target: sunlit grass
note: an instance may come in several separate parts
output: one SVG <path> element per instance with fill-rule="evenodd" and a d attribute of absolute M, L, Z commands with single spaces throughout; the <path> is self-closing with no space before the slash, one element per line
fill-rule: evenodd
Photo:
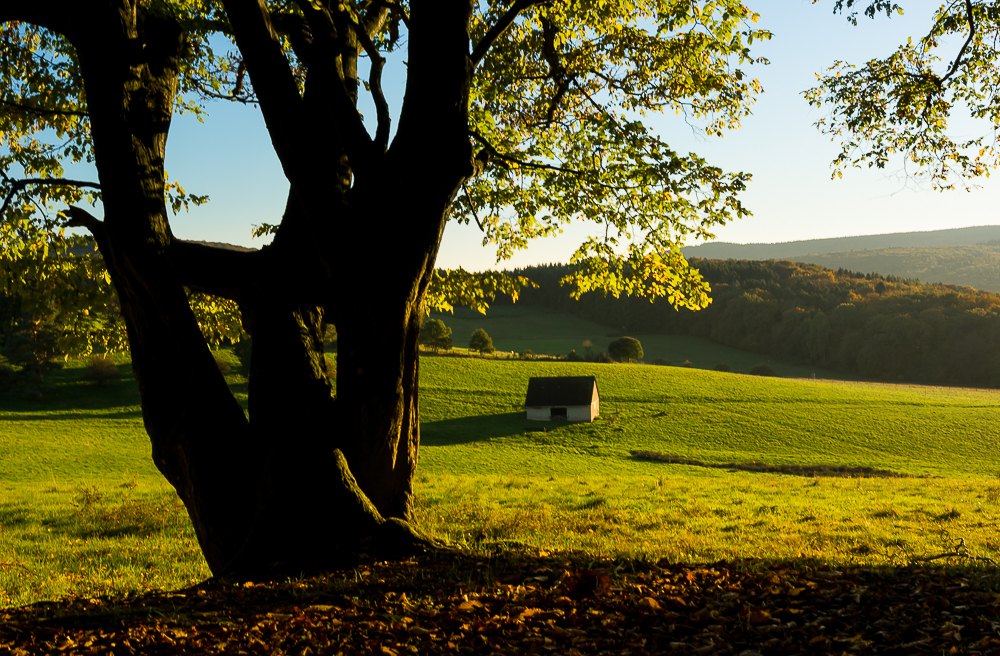
<path fill-rule="evenodd" d="M 1000 557 L 1000 421 L 998 392 L 804 380 L 770 379 L 670 367 L 580 364 L 426 357 L 421 362 L 422 441 L 417 482 L 417 525 L 427 532 L 471 548 L 493 548 L 519 543 L 546 549 L 584 549 L 595 554 L 702 562 L 738 558 L 811 558 L 837 563 L 896 564 L 953 549 L 961 538 L 975 555 Z M 72 362 L 54 377 L 43 401 L 0 399 L 0 607 L 73 594 L 96 595 L 187 586 L 209 575 L 183 507 L 151 462 L 134 380 L 129 376 L 100 388 L 79 380 L 82 364 Z M 548 423 L 546 432 L 528 432 L 522 403 L 530 376 L 596 374 L 602 395 L 600 420 L 587 424 Z M 776 464 L 871 466 L 913 476 L 895 479 L 817 478 L 740 472 L 635 460 L 632 450 L 654 451 L 717 463 L 754 461 Z M 226 379 L 245 403 L 246 381 L 234 370 Z"/>
<path fill-rule="evenodd" d="M 1000 540 L 996 532 L 1000 516 L 995 482 L 962 480 L 813 478 L 709 471 L 695 474 L 678 465 L 664 465 L 662 476 L 530 477 L 427 475 L 419 476 L 419 525 L 435 535 L 472 548 L 490 548 L 517 543 L 548 549 L 582 549 L 599 555 L 663 559 L 679 562 L 705 562 L 741 558 L 786 559 L 810 558 L 838 564 L 901 565 L 915 558 L 952 551 L 963 537 L 971 554 L 996 558 L 1000 555 Z"/>
<path fill-rule="evenodd" d="M 143 484 L 132 478 L 118 483 L 107 480 L 98 482 L 26 483 L 0 486 L 0 606 L 13 606 L 70 594 L 92 596 L 130 593 L 138 590 L 169 589 L 190 585 L 210 575 L 199 549 L 189 520 L 179 500 L 166 483 Z"/>

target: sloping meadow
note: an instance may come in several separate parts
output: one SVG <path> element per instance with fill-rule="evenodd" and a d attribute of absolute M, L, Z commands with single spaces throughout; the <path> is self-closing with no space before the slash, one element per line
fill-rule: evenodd
<path fill-rule="evenodd" d="M 996 392 L 765 378 L 670 367 L 555 363 L 427 356 L 421 362 L 422 445 L 417 480 L 417 522 L 423 530 L 476 551 L 491 551 L 524 545 L 547 549 L 582 549 L 594 554 L 699 563 L 741 557 L 772 559 L 807 558 L 833 563 L 896 564 L 952 551 L 964 538 L 968 555 L 999 556 L 1000 491 Z M 0 401 L 0 607 L 70 594 L 95 595 L 185 586 L 208 576 L 182 506 L 152 465 L 131 378 L 96 387 L 81 380 L 82 367 L 70 362 L 42 402 Z M 600 419 L 588 424 L 526 422 L 522 401 L 530 376 L 596 375 L 602 396 Z M 246 382 L 234 372 L 228 379 L 243 399 Z M 870 477 L 870 469 L 886 470 L 898 477 Z"/>
<path fill-rule="evenodd" d="M 748 556 L 768 558 L 808 558 L 869 564 L 899 564 L 952 551 L 964 538 L 968 555 L 996 556 L 1000 541 L 995 536 L 1000 510 L 999 393 L 992 391 L 768 378 L 667 367 L 494 361 L 426 357 L 422 363 L 422 447 L 418 486 L 424 527 L 454 541 L 475 545 L 527 544 L 549 548 L 583 548 L 596 553 L 700 562 Z M 601 392 L 601 418 L 590 424 L 527 422 L 521 405 L 529 376 L 596 375 Z"/>

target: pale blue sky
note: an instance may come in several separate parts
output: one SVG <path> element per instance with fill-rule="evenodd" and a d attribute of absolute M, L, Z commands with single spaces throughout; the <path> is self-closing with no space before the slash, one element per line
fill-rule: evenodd
<path fill-rule="evenodd" d="M 896 170 L 872 171 L 851 170 L 840 180 L 831 180 L 829 164 L 838 148 L 812 126 L 825 112 L 809 107 L 800 93 L 815 83 L 815 76 L 837 59 L 857 63 L 889 53 L 909 36 L 923 36 L 936 3 L 908 2 L 904 17 L 860 19 L 857 28 L 831 12 L 832 0 L 813 5 L 803 0 L 746 0 L 762 17 L 760 25 L 775 32 L 772 41 L 754 45 L 754 54 L 770 59 L 770 66 L 755 66 L 751 70 L 766 90 L 741 128 L 722 139 L 697 137 L 681 119 L 672 115 L 650 122 L 669 145 L 681 152 L 693 151 L 726 170 L 751 172 L 754 178 L 742 200 L 755 215 L 715 230 L 717 240 L 741 243 L 771 242 L 997 224 L 995 185 L 982 180 L 983 189 L 940 193 L 906 182 Z M 278 221 L 287 188 L 257 109 L 217 104 L 209 106 L 210 116 L 203 125 L 189 117 L 176 117 L 169 140 L 167 170 L 192 193 L 211 195 L 211 203 L 173 219 L 174 233 L 183 238 L 256 245 L 250 238 L 250 224 Z M 495 267 L 495 252 L 482 247 L 479 229 L 449 222 L 438 260 L 439 266 L 479 270 Z M 580 222 L 556 238 L 543 239 L 499 268 L 566 260 L 592 227 Z M 398 103 L 402 93 L 402 73 L 390 64 L 385 83 L 389 101 Z M 971 130 L 976 127 L 966 122 L 962 127 Z"/>

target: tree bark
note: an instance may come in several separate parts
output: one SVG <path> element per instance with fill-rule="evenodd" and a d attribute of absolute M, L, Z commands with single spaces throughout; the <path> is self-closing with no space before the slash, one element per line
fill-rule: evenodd
<path fill-rule="evenodd" d="M 242 281 L 219 269 L 233 265 L 235 256 L 216 257 L 211 249 L 176 242 L 171 233 L 164 198 L 164 155 L 185 41 L 177 22 L 145 14 L 136 0 L 91 4 L 65 32 L 79 54 L 105 211 L 104 222 L 89 221 L 120 298 L 154 462 L 183 500 L 212 573 L 239 579 L 271 578 L 319 571 L 355 562 L 361 553 L 399 557 L 433 545 L 404 522 L 413 515 L 413 479 L 419 448 L 419 355 L 417 339 L 423 304 L 451 200 L 472 169 L 473 154 L 466 132 L 471 65 L 468 54 L 471 0 L 412 2 L 408 84 L 397 135 L 387 152 L 379 152 L 356 118 L 345 117 L 343 105 L 328 115 L 323 98 L 357 101 L 342 89 L 308 91 L 311 102 L 290 99 L 287 72 L 278 62 L 258 0 L 227 0 L 227 11 L 242 12 L 233 24 L 246 60 L 291 187 L 288 206 L 275 242 L 261 253 L 239 259 Z M 187 301 L 185 286 L 238 299 L 253 340 L 248 419 L 218 370 Z M 336 325 L 339 337 L 336 395 L 325 371 L 321 328 L 325 321 Z M 357 40 L 338 44 L 338 75 L 356 76 Z M 355 254 L 364 246 L 371 255 L 367 275 L 360 279 Z M 328 135 L 316 142 L 300 138 L 305 120 Z M 328 65 L 318 79 L 331 84 Z M 241 40 L 240 30 L 254 31 L 254 38 Z"/>
<path fill-rule="evenodd" d="M 93 29 L 78 29 L 71 40 L 77 50 L 83 73 L 106 218 L 95 235 L 118 293 L 127 328 L 134 371 L 141 393 L 144 424 L 150 437 L 154 463 L 176 489 L 187 508 L 207 562 L 214 572 L 231 560 L 241 544 L 253 512 L 245 500 L 253 494 L 248 476 L 247 419 L 215 366 L 169 258 L 170 235 L 163 192 L 164 179 L 163 164 L 167 133 L 177 86 L 179 58 L 184 41 L 177 25 L 168 21 L 141 19 L 136 5 L 121 1 L 86 14 Z"/>

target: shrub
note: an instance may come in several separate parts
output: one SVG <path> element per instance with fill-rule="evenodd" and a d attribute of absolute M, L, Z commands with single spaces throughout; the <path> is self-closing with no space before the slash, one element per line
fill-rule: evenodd
<path fill-rule="evenodd" d="M 445 325 L 443 321 L 429 318 L 422 323 L 419 334 L 419 343 L 432 348 L 436 353 L 440 350 L 448 350 L 452 348 L 452 330 Z"/>
<path fill-rule="evenodd" d="M 249 374 L 250 366 L 250 360 L 252 348 L 252 340 L 249 334 L 242 333 L 238 342 L 232 346 L 232 353 L 236 356 L 240 363 L 241 372 L 245 375 Z"/>
<path fill-rule="evenodd" d="M 754 365 L 749 372 L 750 375 L 776 377 L 777 375 L 771 366 L 766 363 L 761 362 Z"/>
<path fill-rule="evenodd" d="M 472 334 L 469 345 L 469 349 L 479 351 L 480 354 L 487 354 L 495 352 L 491 339 L 484 329 L 478 329 Z"/>
<path fill-rule="evenodd" d="M 577 352 L 573 348 L 566 357 L 566 360 L 572 362 L 578 362 L 583 361 L 583 357 L 577 354 Z"/>
<path fill-rule="evenodd" d="M 94 384 L 102 386 L 111 381 L 118 380 L 121 375 L 115 363 L 110 359 L 102 355 L 95 355 L 90 358 L 81 378 Z"/>
<path fill-rule="evenodd" d="M 714 368 L 715 371 L 724 372 L 731 372 L 731 367 L 726 363 L 718 363 Z"/>
<path fill-rule="evenodd" d="M 217 355 L 213 354 L 214 359 L 217 367 L 220 372 L 223 376 L 229 375 L 231 371 L 231 367 L 227 362 L 223 360 Z"/>
<path fill-rule="evenodd" d="M 612 342 L 608 348 L 608 353 L 612 359 L 621 362 L 642 360 L 643 352 L 640 341 L 627 335 Z"/>
<path fill-rule="evenodd" d="M 652 359 L 651 364 L 659 366 L 668 366 L 672 363 L 670 361 L 660 357 Z"/>
<path fill-rule="evenodd" d="M 44 323 L 36 325 L 29 320 L 18 325 L 13 332 L 7 335 L 0 353 L 11 364 L 21 369 L 8 371 L 6 388 L 13 393 L 32 398 L 41 398 L 41 391 L 45 376 L 49 371 L 62 368 L 62 363 L 54 361 L 56 357 L 62 355 L 59 346 L 60 332 L 52 326 Z"/>
<path fill-rule="evenodd" d="M 690 368 L 694 368 L 694 364 L 689 360 L 686 360 L 679 365 L 681 367 Z"/>
<path fill-rule="evenodd" d="M 607 352 L 602 351 L 596 355 L 594 361 L 600 363 L 614 363 L 617 361 L 611 357 Z"/>
<path fill-rule="evenodd" d="M 12 366 L 5 363 L 0 363 L 0 393 L 6 392 L 13 387 L 15 380 L 15 372 Z"/>

